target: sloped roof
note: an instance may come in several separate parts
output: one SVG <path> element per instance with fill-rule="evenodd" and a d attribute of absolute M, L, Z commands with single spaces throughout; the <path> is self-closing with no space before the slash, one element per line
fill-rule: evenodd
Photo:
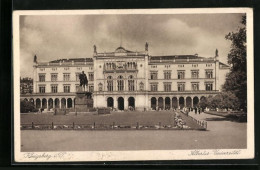
<path fill-rule="evenodd" d="M 93 62 L 93 59 L 91 58 L 70 58 L 68 59 L 61 59 L 50 61 L 50 63 L 54 63 L 65 62 L 73 62 L 71 61 L 78 62 L 86 62 L 84 61 L 89 62 Z"/>

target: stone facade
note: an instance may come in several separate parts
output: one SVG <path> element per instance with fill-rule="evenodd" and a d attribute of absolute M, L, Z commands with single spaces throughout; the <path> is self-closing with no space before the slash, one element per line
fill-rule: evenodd
<path fill-rule="evenodd" d="M 201 57 L 196 54 L 192 55 L 150 56 L 147 43 L 143 51 L 129 51 L 122 47 L 118 47 L 114 52 L 109 52 L 99 53 L 95 45 L 94 48 L 93 58 L 85 58 L 65 59 L 52 61 L 45 63 L 35 61 L 33 82 L 34 88 L 34 93 L 29 95 L 21 95 L 21 99 L 29 100 L 33 102 L 37 108 L 43 107 L 44 108 L 71 108 L 75 107 L 75 102 L 76 92 L 79 85 L 79 80 L 78 75 L 83 71 L 86 73 L 89 81 L 88 90 L 93 93 L 93 103 L 95 108 L 104 107 L 110 107 L 119 110 L 135 109 L 138 110 L 164 109 L 188 107 L 192 107 L 196 106 L 201 98 L 219 93 L 224 82 L 226 73 L 229 71 L 229 66 L 219 62 L 217 52 L 214 57 L 210 58 Z"/>

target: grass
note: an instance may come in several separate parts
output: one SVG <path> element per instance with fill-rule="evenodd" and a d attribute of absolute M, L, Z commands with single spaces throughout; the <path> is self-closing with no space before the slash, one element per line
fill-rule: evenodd
<path fill-rule="evenodd" d="M 226 112 L 210 111 L 205 111 L 205 113 L 213 115 L 221 116 L 227 119 L 228 120 L 232 121 L 245 122 L 247 121 L 247 114 L 243 112 Z"/>
<path fill-rule="evenodd" d="M 114 123 L 118 125 L 136 125 L 137 121 L 139 124 L 152 125 L 159 124 L 160 121 L 162 126 L 163 125 L 174 125 L 174 113 L 170 111 L 162 111 L 158 112 L 156 111 L 144 112 L 140 112 L 134 111 L 132 112 L 111 112 L 111 114 L 101 115 L 99 115 L 92 113 L 77 115 L 61 115 L 39 114 L 21 114 L 21 124 L 31 124 L 32 122 L 35 124 L 51 124 L 52 122 L 55 124 L 72 124 L 73 122 L 76 124 L 93 124 L 94 122 L 97 124 L 112 124 Z"/>

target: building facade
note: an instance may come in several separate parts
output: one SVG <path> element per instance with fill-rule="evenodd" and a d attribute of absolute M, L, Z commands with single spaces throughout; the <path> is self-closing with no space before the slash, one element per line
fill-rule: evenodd
<path fill-rule="evenodd" d="M 95 108 L 104 107 L 110 107 L 119 110 L 135 109 L 138 110 L 153 110 L 158 109 L 162 110 L 166 109 L 188 107 L 195 107 L 203 97 L 218 94 L 225 80 L 225 76 L 229 69 L 228 65 L 219 62 L 217 50 L 214 57 L 210 58 L 201 57 L 196 54 L 192 55 L 154 56 L 149 55 L 147 42 L 143 51 L 129 51 L 122 47 L 118 47 L 114 52 L 97 52 L 96 45 L 94 48 L 93 58 L 86 58 L 64 59 L 52 61 L 44 63 L 35 61 L 34 67 L 33 88 L 33 94 L 29 95 L 21 95 L 21 99 L 28 100 L 34 103 L 37 108 L 73 108 L 76 92 L 79 86 L 79 74 L 83 71 L 86 73 L 89 81 L 88 89 L 93 93 L 93 103 Z"/>

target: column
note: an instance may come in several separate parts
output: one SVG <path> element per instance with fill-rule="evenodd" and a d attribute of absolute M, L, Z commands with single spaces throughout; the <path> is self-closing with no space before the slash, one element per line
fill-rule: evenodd
<path fill-rule="evenodd" d="M 61 99 L 59 99 L 59 107 L 61 110 Z"/>
<path fill-rule="evenodd" d="M 49 106 L 48 100 L 49 99 L 46 99 L 47 103 L 46 101 L 47 105 L 47 111 Z"/>
<path fill-rule="evenodd" d="M 128 99 L 126 98 L 124 98 L 124 110 L 128 110 Z"/>
<path fill-rule="evenodd" d="M 74 98 L 72 98 L 72 108 L 74 108 Z"/>
<path fill-rule="evenodd" d="M 184 98 L 184 107 L 186 107 L 186 97 L 182 97 Z"/>
<path fill-rule="evenodd" d="M 115 101 L 114 99 L 114 103 L 115 109 L 119 110 L 118 109 L 118 99 L 117 97 Z"/>
<path fill-rule="evenodd" d="M 177 99 L 177 109 L 179 109 L 179 101 L 178 97 L 176 97 Z"/>
<path fill-rule="evenodd" d="M 191 108 L 193 108 L 193 98 L 191 96 Z"/>
<path fill-rule="evenodd" d="M 66 103 L 66 107 L 64 108 L 68 108 L 68 99 L 67 98 L 65 99 Z"/>
<path fill-rule="evenodd" d="M 42 108 L 42 99 L 40 99 L 40 108 Z"/>
<path fill-rule="evenodd" d="M 172 98 L 170 96 L 170 109 L 172 109 Z"/>
<path fill-rule="evenodd" d="M 158 105 L 159 101 L 158 100 L 158 96 L 156 99 L 156 110 L 158 110 Z"/>
<path fill-rule="evenodd" d="M 151 110 L 151 98 L 149 98 L 148 101 L 148 110 Z"/>

